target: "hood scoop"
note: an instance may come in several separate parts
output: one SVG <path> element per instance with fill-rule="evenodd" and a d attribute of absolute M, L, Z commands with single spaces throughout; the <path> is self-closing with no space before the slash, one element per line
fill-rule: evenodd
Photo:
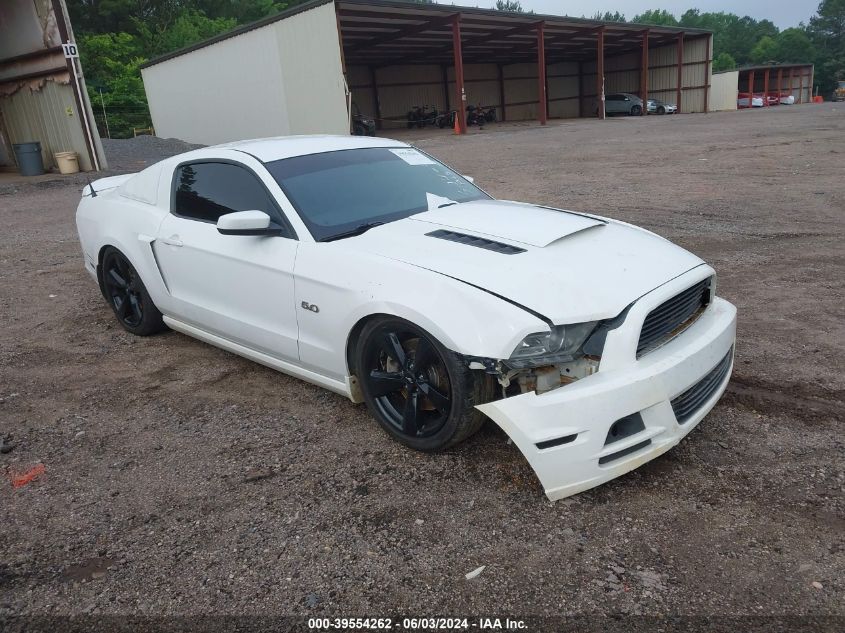
<path fill-rule="evenodd" d="M 497 242 L 514 243 L 543 248 L 563 238 L 593 227 L 604 226 L 606 222 L 592 217 L 570 212 L 506 201 L 483 200 L 449 205 L 410 216 L 412 220 L 436 225 L 454 232 L 479 236 Z"/>
<path fill-rule="evenodd" d="M 480 237 L 443 229 L 424 234 L 427 236 L 463 244 L 492 251 L 503 254 L 512 255 L 526 252 L 526 250 L 512 245 Z"/>

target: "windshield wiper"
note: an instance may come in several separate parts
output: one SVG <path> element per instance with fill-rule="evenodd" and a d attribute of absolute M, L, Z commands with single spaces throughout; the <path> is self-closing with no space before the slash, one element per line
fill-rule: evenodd
<path fill-rule="evenodd" d="M 384 221 L 376 221 L 361 224 L 354 228 L 340 233 L 323 238 L 318 241 L 327 242 L 363 234 L 370 229 L 384 224 Z"/>

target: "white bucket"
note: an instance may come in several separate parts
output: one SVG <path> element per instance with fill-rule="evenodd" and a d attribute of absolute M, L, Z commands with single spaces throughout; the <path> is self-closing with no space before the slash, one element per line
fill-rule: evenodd
<path fill-rule="evenodd" d="M 70 151 L 54 153 L 54 157 L 61 174 L 71 174 L 79 172 L 78 156 L 76 152 Z"/>

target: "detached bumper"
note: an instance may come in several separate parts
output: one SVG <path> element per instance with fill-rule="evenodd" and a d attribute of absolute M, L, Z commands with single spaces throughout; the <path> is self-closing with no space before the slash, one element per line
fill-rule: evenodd
<path fill-rule="evenodd" d="M 634 469 L 671 449 L 699 423 L 714 406 L 726 388 L 732 370 L 737 310 L 725 300 L 715 298 L 695 323 L 671 341 L 637 360 L 634 355 L 605 354 L 599 372 L 571 384 L 540 395 L 527 393 L 478 406 L 507 433 L 525 456 L 539 478 L 549 499 L 557 500 L 594 487 Z M 642 301 L 642 308 L 635 304 L 623 325 L 609 335 L 605 350 L 613 344 L 617 351 L 634 349 L 645 313 L 667 293 L 689 281 L 689 275 L 684 276 L 656 295 L 653 302 Z"/>

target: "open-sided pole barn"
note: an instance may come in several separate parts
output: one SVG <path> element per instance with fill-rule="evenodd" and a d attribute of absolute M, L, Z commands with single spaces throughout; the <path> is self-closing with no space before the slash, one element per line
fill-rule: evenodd
<path fill-rule="evenodd" d="M 707 112 L 711 69 L 711 33 L 703 30 L 604 22 L 569 17 L 511 13 L 467 7 L 374 0 L 316 0 L 147 63 L 142 72 L 157 133 L 196 142 L 219 142 L 241 137 L 299 133 L 348 131 L 351 101 L 362 113 L 372 116 L 380 129 L 405 126 L 407 113 L 414 106 L 435 106 L 439 111 L 464 110 L 467 104 L 497 107 L 498 117 L 510 121 L 589 116 L 604 118 L 604 94 L 626 92 L 678 103 L 682 112 Z M 465 132 L 464 116 L 458 116 L 456 132 Z"/>

